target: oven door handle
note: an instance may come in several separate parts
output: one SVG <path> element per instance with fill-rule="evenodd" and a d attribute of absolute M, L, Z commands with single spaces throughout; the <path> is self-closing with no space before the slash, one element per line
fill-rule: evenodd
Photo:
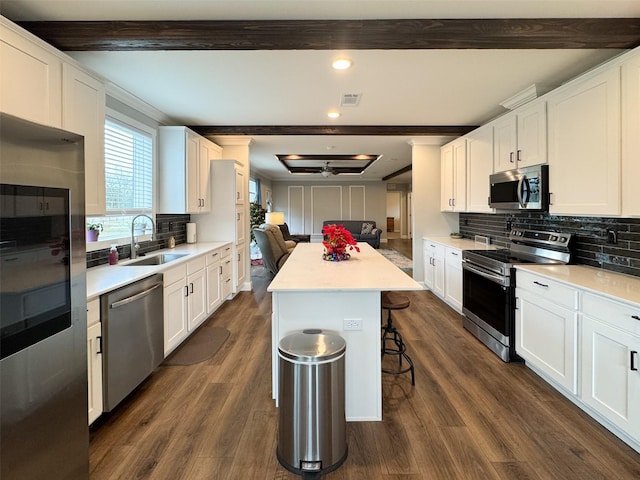
<path fill-rule="evenodd" d="M 503 286 L 506 286 L 506 282 L 504 277 L 500 275 L 490 273 L 476 267 L 471 264 L 467 261 L 463 260 L 462 268 L 469 271 L 479 275 L 495 283 L 497 283 Z"/>

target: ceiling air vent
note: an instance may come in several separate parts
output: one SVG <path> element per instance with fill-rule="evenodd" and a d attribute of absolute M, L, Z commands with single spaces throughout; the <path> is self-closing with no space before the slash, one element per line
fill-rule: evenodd
<path fill-rule="evenodd" d="M 350 93 L 346 94 L 343 94 L 341 97 L 340 106 L 347 107 L 353 107 L 358 106 L 361 96 L 361 94 L 357 93 Z"/>

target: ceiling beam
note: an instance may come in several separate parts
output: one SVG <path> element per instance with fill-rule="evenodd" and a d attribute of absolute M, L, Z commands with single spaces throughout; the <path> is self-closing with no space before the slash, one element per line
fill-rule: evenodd
<path fill-rule="evenodd" d="M 329 125 L 259 126 L 214 126 L 192 125 L 190 129 L 203 136 L 228 135 L 244 135 L 248 136 L 267 135 L 313 135 L 388 136 L 460 136 L 473 131 L 478 126 L 404 126 L 350 125 Z"/>
<path fill-rule="evenodd" d="M 556 49 L 602 48 L 628 49 L 640 45 L 640 18 L 551 18 L 527 19 L 392 19 L 370 20 L 285 20 L 201 21 L 25 21 L 18 24 L 62 51 L 191 50 L 322 50 L 367 49 Z"/>
<path fill-rule="evenodd" d="M 401 175 L 410 171 L 412 171 L 412 164 L 410 164 L 406 166 L 382 178 L 382 181 L 386 181 L 391 179 L 397 176 Z"/>

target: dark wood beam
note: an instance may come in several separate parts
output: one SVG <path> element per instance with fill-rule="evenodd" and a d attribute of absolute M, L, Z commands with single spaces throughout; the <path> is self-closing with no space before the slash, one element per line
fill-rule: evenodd
<path fill-rule="evenodd" d="M 312 125 L 286 126 L 210 126 L 194 125 L 188 127 L 203 136 L 227 135 L 245 135 L 249 136 L 266 135 L 347 135 L 351 136 L 358 135 L 367 136 L 371 135 L 376 136 L 461 136 L 477 128 L 477 126 L 408 126 L 346 125 L 316 126 Z"/>
<path fill-rule="evenodd" d="M 544 18 L 540 19 L 418 19 L 340 20 L 152 21 L 40 21 L 18 22 L 22 26 L 62 51 L 167 50 L 326 50 L 359 49 L 529 49 L 606 48 L 627 49 L 640 45 L 640 18 Z"/>
<path fill-rule="evenodd" d="M 386 181 L 391 179 L 395 177 L 410 171 L 412 171 L 412 164 L 410 164 L 406 166 L 382 178 L 382 181 Z"/>

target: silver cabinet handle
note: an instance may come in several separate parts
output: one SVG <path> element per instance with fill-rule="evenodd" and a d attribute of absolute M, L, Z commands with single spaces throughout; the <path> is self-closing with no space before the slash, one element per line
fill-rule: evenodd
<path fill-rule="evenodd" d="M 514 152 L 510 152 L 509 156 L 510 160 L 509 159 L 510 163 L 514 163 L 514 161 L 513 156 Z"/>

